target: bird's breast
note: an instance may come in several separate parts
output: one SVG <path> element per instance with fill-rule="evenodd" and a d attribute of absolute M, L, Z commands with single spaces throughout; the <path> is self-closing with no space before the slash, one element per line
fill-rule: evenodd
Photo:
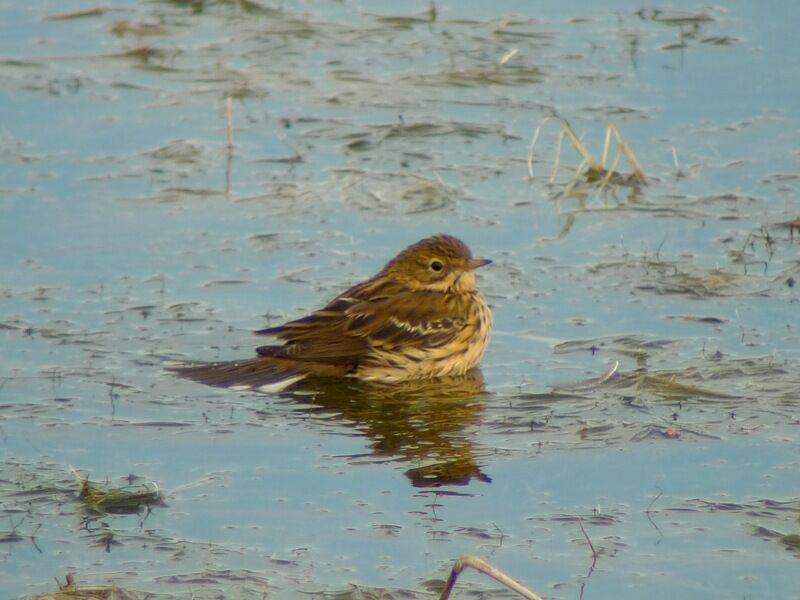
<path fill-rule="evenodd" d="M 458 325 L 451 328 L 422 327 L 413 343 L 399 344 L 390 348 L 382 347 L 378 348 L 358 366 L 357 376 L 364 380 L 391 383 L 409 380 L 463 375 L 478 365 L 483 357 L 489 341 L 492 325 L 492 314 L 484 298 L 476 291 L 466 297 L 461 317 L 450 322 Z"/>

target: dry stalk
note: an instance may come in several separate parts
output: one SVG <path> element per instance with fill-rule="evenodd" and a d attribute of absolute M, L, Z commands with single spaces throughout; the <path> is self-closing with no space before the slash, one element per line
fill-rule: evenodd
<path fill-rule="evenodd" d="M 448 600 L 459 574 L 468 566 L 496 580 L 521 596 L 530 600 L 544 600 L 538 595 L 511 578 L 500 570 L 478 557 L 473 555 L 466 555 L 457 559 L 454 564 L 449 577 L 445 588 L 440 596 L 440 600 Z"/>
<path fill-rule="evenodd" d="M 228 96 L 226 99 L 226 129 L 227 147 L 229 151 L 232 150 L 234 144 L 233 139 L 233 124 L 232 126 L 233 110 L 232 97 Z"/>

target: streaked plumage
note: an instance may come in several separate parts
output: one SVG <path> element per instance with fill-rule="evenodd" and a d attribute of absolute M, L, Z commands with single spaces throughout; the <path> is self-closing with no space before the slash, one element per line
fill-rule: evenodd
<path fill-rule="evenodd" d="M 257 347 L 258 357 L 249 360 L 178 367 L 173 369 L 185 377 L 210 385 L 226 387 L 271 389 L 275 386 L 286 385 L 308 376 L 335 377 L 353 376 L 362 380 L 389 383 L 409 380 L 461 375 L 478 365 L 488 343 L 492 320 L 489 308 L 476 286 L 474 270 L 492 261 L 473 258 L 468 246 L 456 238 L 448 235 L 437 235 L 420 241 L 406 248 L 373 277 L 348 289 L 322 308 L 305 317 L 278 326 L 260 330 L 255 334 L 274 336 L 283 344 Z"/>

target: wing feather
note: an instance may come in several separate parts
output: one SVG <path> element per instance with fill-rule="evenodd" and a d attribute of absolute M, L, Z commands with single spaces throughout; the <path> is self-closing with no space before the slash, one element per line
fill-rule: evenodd
<path fill-rule="evenodd" d="M 464 307 L 459 304 L 457 296 L 435 292 L 413 291 L 371 302 L 362 302 L 354 305 L 345 312 L 348 317 L 345 327 L 347 335 L 368 339 L 370 346 L 388 349 L 399 346 L 414 347 L 427 347 L 443 345 L 455 339 L 466 324 L 466 312 Z"/>
<path fill-rule="evenodd" d="M 466 324 L 467 307 L 459 302 L 457 296 L 438 292 L 410 291 L 386 280 L 376 278 L 350 288 L 321 309 L 301 318 L 279 326 L 256 331 L 260 335 L 272 335 L 285 342 L 283 346 L 264 346 L 256 350 L 262 355 L 333 364 L 358 364 L 375 350 L 391 350 L 397 347 L 412 349 L 440 346 L 453 341 Z"/>

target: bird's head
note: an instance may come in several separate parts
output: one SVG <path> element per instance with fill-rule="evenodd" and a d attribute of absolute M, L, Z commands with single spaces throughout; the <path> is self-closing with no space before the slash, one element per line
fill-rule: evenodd
<path fill-rule="evenodd" d="M 401 282 L 412 289 L 443 292 L 447 291 L 470 292 L 476 289 L 474 269 L 490 264 L 491 260 L 473 258 L 471 251 L 461 240 L 452 236 L 440 234 L 419 241 L 406 248 L 387 264 L 383 270 L 384 274 Z"/>

